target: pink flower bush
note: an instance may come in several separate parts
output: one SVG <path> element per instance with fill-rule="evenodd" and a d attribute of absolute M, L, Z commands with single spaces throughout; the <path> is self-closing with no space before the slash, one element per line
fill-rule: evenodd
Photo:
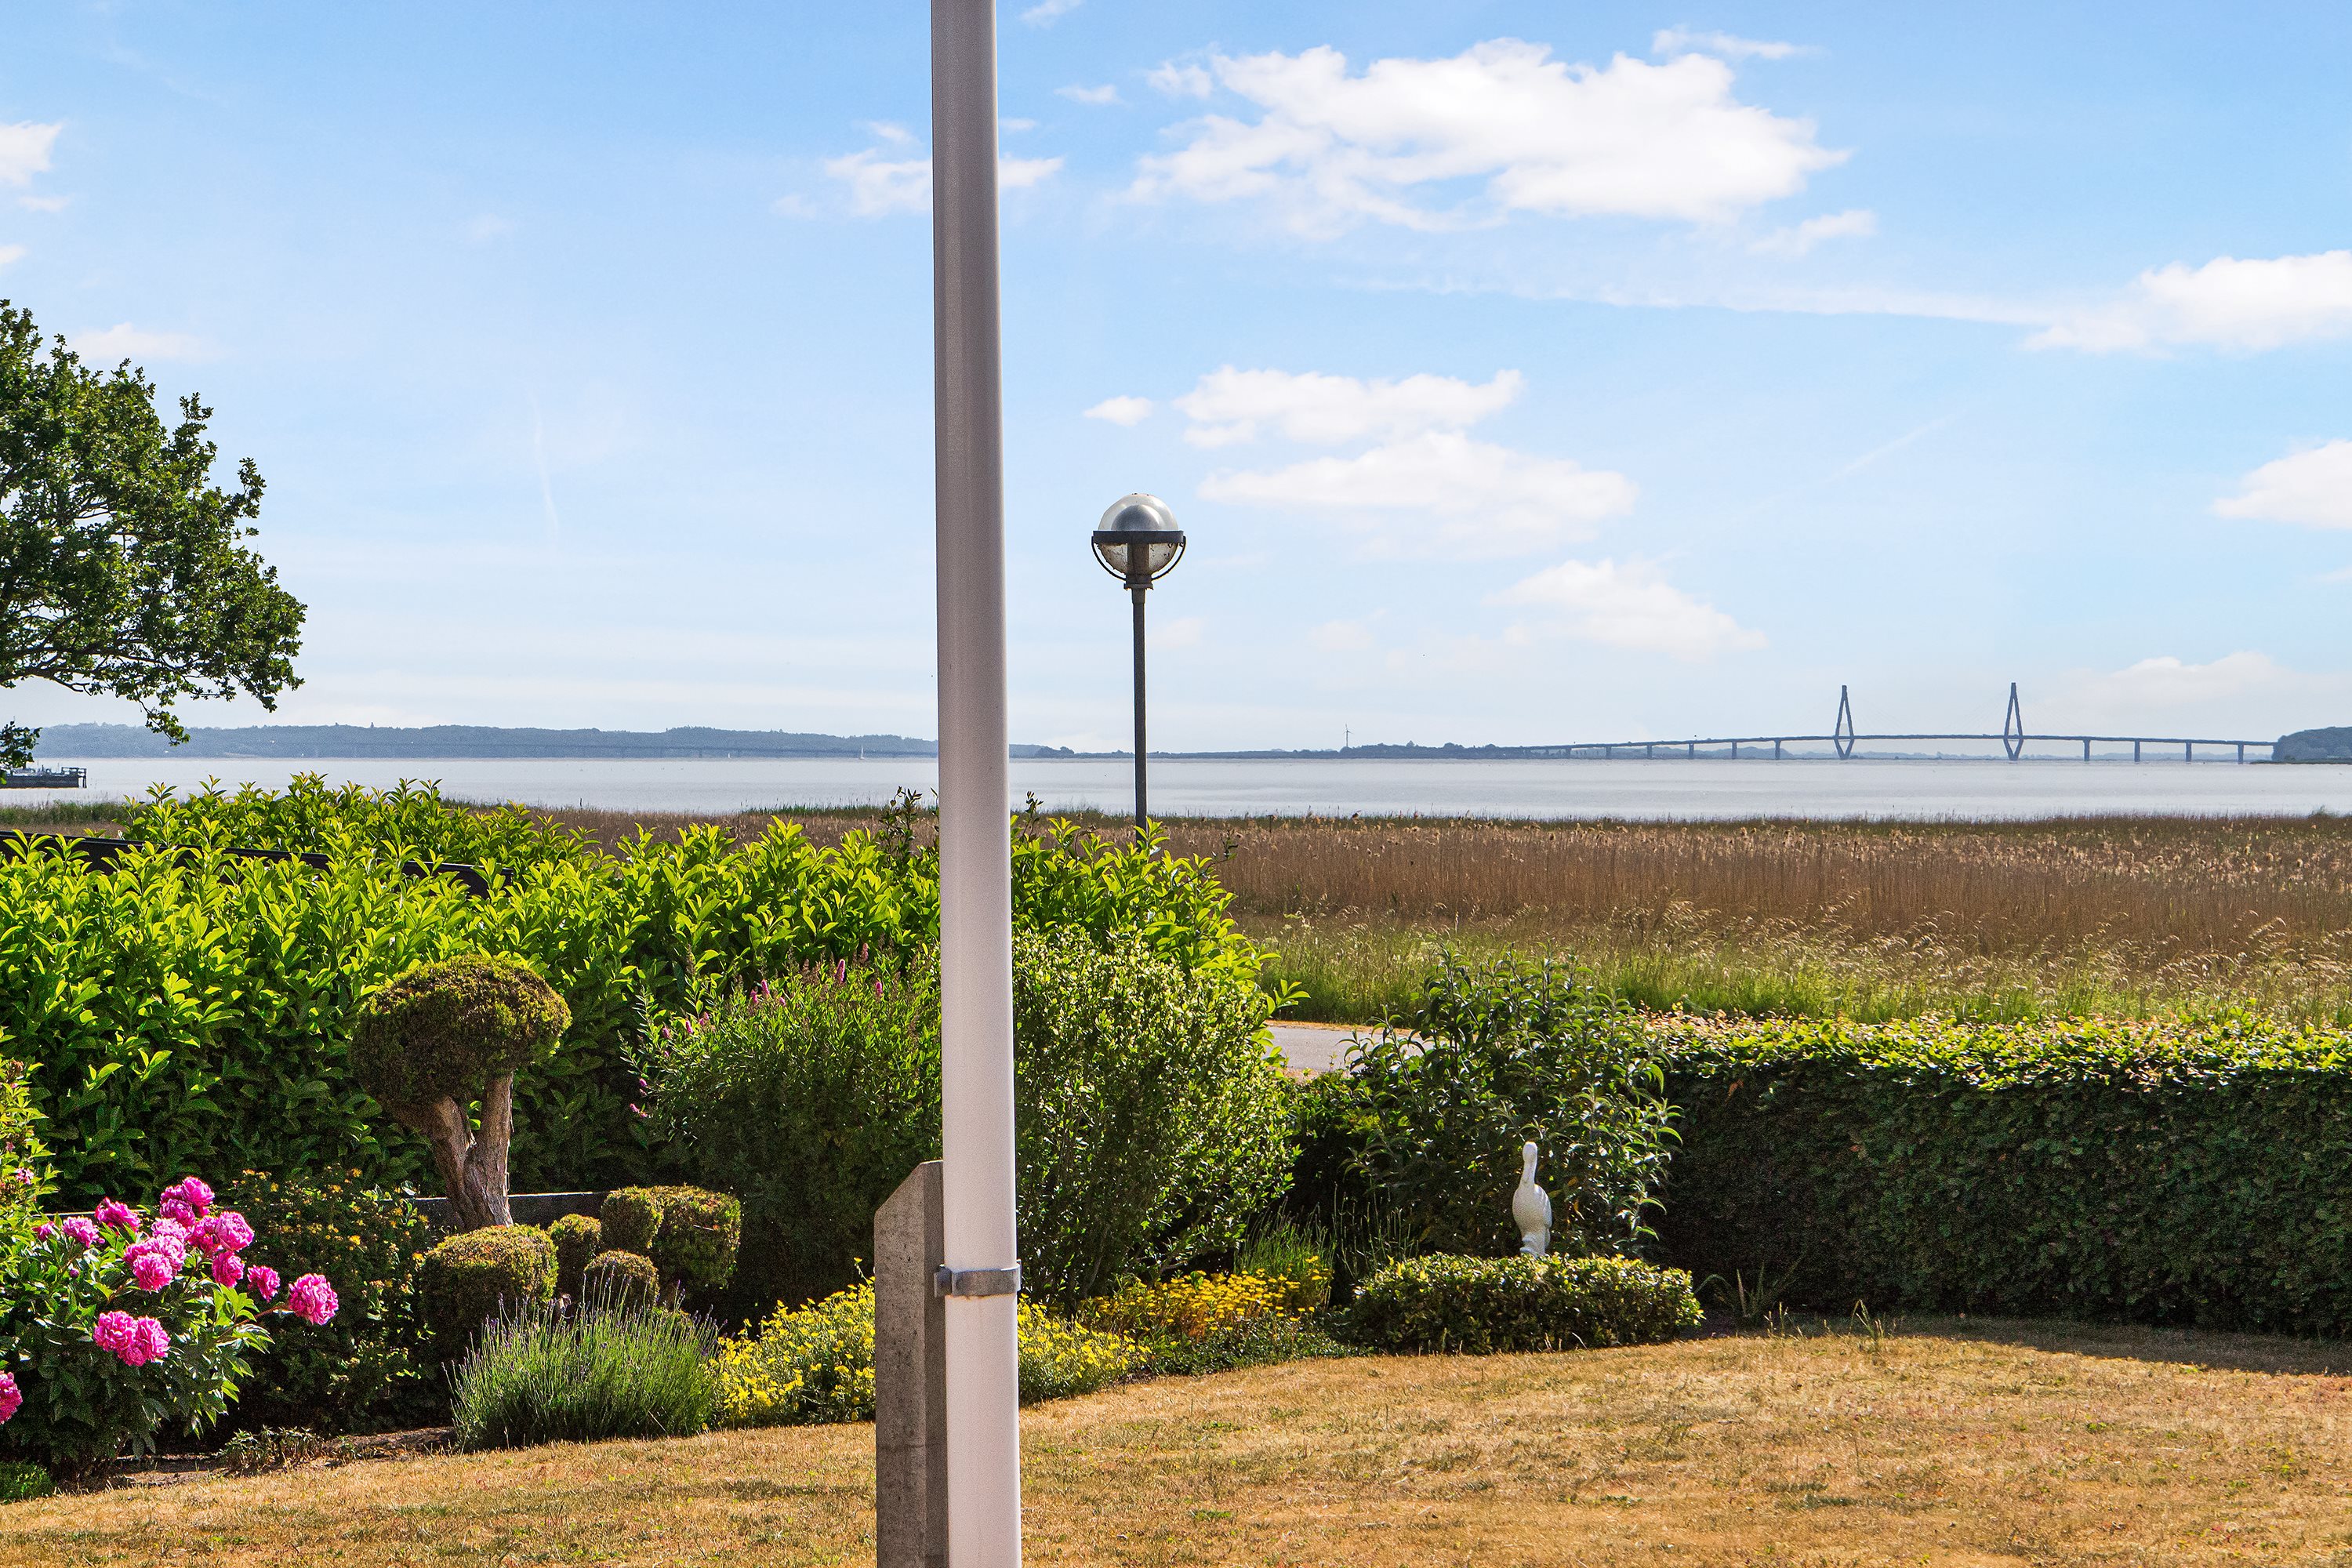
<path fill-rule="evenodd" d="M 124 1347 L 131 1342 L 134 1321 L 130 1313 L 119 1310 L 109 1310 L 99 1315 L 91 1330 L 91 1339 L 100 1348 L 120 1356 Z"/>
<path fill-rule="evenodd" d="M 0 1425 L 5 1425 L 16 1412 L 23 1403 L 23 1396 L 12 1373 L 0 1372 Z"/>
<path fill-rule="evenodd" d="M 211 1267 L 211 1276 L 216 1284 L 225 1288 L 236 1286 L 246 1272 L 244 1263 L 235 1253 L 224 1252 L 214 1258 Z"/>
<path fill-rule="evenodd" d="M 98 1226 L 127 1230 L 134 1236 L 139 1234 L 142 1226 L 138 1215 L 127 1205 L 117 1200 L 109 1198 L 101 1201 L 96 1207 L 94 1216 Z"/>
<path fill-rule="evenodd" d="M 135 1287 L 142 1291 L 156 1292 L 165 1288 L 178 1274 L 178 1267 L 171 1261 L 165 1253 L 148 1251 L 127 1259 Z"/>
<path fill-rule="evenodd" d="M 159 1225 L 167 1221 L 185 1226 L 191 1226 L 197 1223 L 199 1216 L 194 1209 L 177 1199 L 166 1198 L 159 1205 Z"/>
<path fill-rule="evenodd" d="M 159 1320 L 150 1317 L 132 1318 L 129 1313 L 112 1310 L 100 1315 L 92 1328 L 92 1342 L 112 1353 L 126 1365 L 136 1369 L 168 1354 L 171 1341 Z"/>
<path fill-rule="evenodd" d="M 100 1243 L 101 1234 L 97 1225 L 88 1218 L 77 1215 L 67 1219 L 61 1227 L 64 1234 L 85 1247 L 96 1247 Z"/>
<path fill-rule="evenodd" d="M 279 1286 L 279 1276 L 276 1270 L 265 1265 L 257 1265 L 246 1269 L 244 1282 L 258 1302 L 267 1303 L 276 1297 Z"/>
<path fill-rule="evenodd" d="M 314 1325 L 323 1325 L 333 1317 L 339 1307 L 339 1299 L 329 1282 L 321 1275 L 309 1274 L 299 1278 L 288 1289 L 288 1310 Z"/>
<path fill-rule="evenodd" d="M 37 1240 L 47 1241 L 58 1235 L 58 1228 L 54 1224 L 44 1222 L 34 1227 Z"/>
<path fill-rule="evenodd" d="M 189 1237 L 190 1242 L 208 1258 L 234 1255 L 251 1244 L 255 1237 L 250 1225 L 236 1212 L 225 1210 L 199 1222 Z"/>

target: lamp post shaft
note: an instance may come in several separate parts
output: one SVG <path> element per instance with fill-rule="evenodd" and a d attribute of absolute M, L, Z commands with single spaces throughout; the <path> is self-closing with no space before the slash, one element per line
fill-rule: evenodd
<path fill-rule="evenodd" d="M 1008 747 L 998 256 L 997 110 L 993 0 L 931 0 L 936 441 L 944 1265 L 956 1271 L 1003 1269 L 1015 1263 Z M 950 1295 L 944 1304 L 949 1562 L 952 1568 L 1019 1568 L 1021 1543 L 1016 1297 Z"/>
<path fill-rule="evenodd" d="M 1133 712 L 1135 766 L 1135 821 L 1139 837 L 1148 820 L 1146 689 L 1146 584 L 1137 584 L 1130 586 L 1133 607 Z"/>

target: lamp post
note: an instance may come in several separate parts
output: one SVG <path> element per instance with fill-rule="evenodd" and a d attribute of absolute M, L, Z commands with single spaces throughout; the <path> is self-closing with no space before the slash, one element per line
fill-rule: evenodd
<path fill-rule="evenodd" d="M 1167 505 L 1155 496 L 1140 492 L 1126 495 L 1108 508 L 1092 535 L 1092 549 L 1106 571 L 1127 584 L 1132 599 L 1135 817 L 1139 837 L 1148 820 L 1146 709 L 1145 595 L 1151 584 L 1172 569 L 1185 550 L 1186 539 Z"/>

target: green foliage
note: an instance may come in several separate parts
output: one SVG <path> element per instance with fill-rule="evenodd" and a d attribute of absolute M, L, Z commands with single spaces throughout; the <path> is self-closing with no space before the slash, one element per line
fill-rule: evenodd
<path fill-rule="evenodd" d="M 820 1424 L 871 1420 L 875 1413 L 874 1367 L 875 1300 L 871 1283 L 859 1283 L 804 1307 L 778 1310 L 753 1333 L 721 1342 L 714 1366 L 720 1425 L 738 1426 Z M 1020 1396 L 1024 1404 L 1091 1392 L 1143 1366 L 1144 1350 L 1128 1338 L 1071 1322 L 1024 1299 L 1018 1307 Z"/>
<path fill-rule="evenodd" d="M 606 1250 L 596 1255 L 582 1270 L 580 1302 L 643 1307 L 654 1304 L 660 1295 L 661 1281 L 654 1262 L 639 1254 L 620 1250 Z"/>
<path fill-rule="evenodd" d="M 548 1303 L 491 1322 L 457 1373 L 452 1400 L 456 1445 L 464 1451 L 616 1438 L 687 1436 L 707 1429 L 713 1415 L 715 1389 L 708 1361 L 710 1346 L 708 1331 L 683 1313 L 634 1304 L 595 1303 L 565 1314 Z"/>
<path fill-rule="evenodd" d="M 1288 1312 L 1302 1314 L 1322 1311 L 1330 1302 L 1332 1274 L 1328 1240 L 1318 1229 L 1303 1227 L 1286 1219 L 1277 1219 L 1273 1225 L 1246 1240 L 1236 1251 L 1234 1271 L 1238 1274 L 1281 1281 L 1286 1288 L 1282 1304 Z"/>
<path fill-rule="evenodd" d="M 1702 1321 L 1689 1274 L 1622 1258 L 1477 1258 L 1430 1255 L 1397 1261 L 1365 1281 L 1345 1315 L 1347 1337 L 1370 1348 L 1392 1352 L 1450 1352 L 1474 1354 L 1606 1347 L 1662 1342 Z"/>
<path fill-rule="evenodd" d="M 904 823 L 820 851 L 788 825 L 740 844 L 716 828 L 693 828 L 673 844 L 640 836 L 610 856 L 521 808 L 484 814 L 443 803 L 431 786 L 338 791 L 308 778 L 281 792 L 162 794 L 135 813 L 134 837 L 199 851 L 191 858 L 131 853 L 104 872 L 53 850 L 0 863 L 0 1016 L 14 1033 L 8 1051 L 34 1062 L 34 1104 L 78 1134 L 53 1156 L 60 1206 L 86 1206 L 110 1188 L 157 1185 L 186 1169 L 265 1169 L 285 1175 L 360 1167 L 378 1185 L 424 1181 L 431 1173 L 422 1139 L 384 1124 L 381 1107 L 353 1081 L 346 1052 L 362 995 L 418 963 L 479 952 L 509 954 L 530 963 L 567 1002 L 572 1020 L 559 1048 L 518 1082 L 510 1171 L 514 1190 L 604 1189 L 656 1174 L 631 1108 L 640 1099 L 626 1051 L 663 1020 L 695 1016 L 729 987 L 866 952 L 881 964 L 916 960 L 937 941 L 937 860 Z M 1032 827 L 1015 846 L 1016 900 L 1024 921 L 1074 920 L 1098 941 L 1130 934 L 1154 952 L 1222 973 L 1255 973 L 1256 951 L 1223 915 L 1223 896 L 1202 865 Z M 406 875 L 404 862 L 470 858 L 491 876 L 490 896 L 473 898 L 451 878 Z M 244 860 L 204 851 L 228 846 L 301 847 L 331 865 Z"/>
<path fill-rule="evenodd" d="M 640 1059 L 648 1085 L 649 1129 L 669 1157 L 694 1181 L 740 1195 L 745 1216 L 737 1316 L 758 1316 L 776 1302 L 799 1303 L 836 1289 L 854 1277 L 855 1260 L 870 1256 L 874 1211 L 915 1165 L 939 1154 L 939 1008 L 935 966 L 842 963 L 803 967 L 715 1005 L 706 1016 L 662 1031 Z"/>
<path fill-rule="evenodd" d="M 27 1064 L 0 1056 L 0 1235 L 20 1232 L 35 1223 L 40 1197 L 48 1190 L 48 1152 L 37 1131 L 44 1116 L 32 1099 Z"/>
<path fill-rule="evenodd" d="M 545 1233 L 525 1225 L 485 1227 L 448 1237 L 426 1252 L 419 1270 L 418 1302 L 436 1355 L 445 1362 L 458 1359 L 488 1321 L 527 1312 L 551 1301 L 554 1293 L 556 1263 L 553 1245 Z"/>
<path fill-rule="evenodd" d="M 1630 1251 L 1648 1233 L 1643 1222 L 1674 1140 L 1661 1053 L 1638 1012 L 1576 971 L 1503 958 L 1474 968 L 1449 961 L 1425 981 L 1415 1013 L 1373 1032 L 1351 1047 L 1349 1070 L 1354 1099 L 1328 1114 L 1361 1142 L 1360 1162 L 1376 1198 L 1408 1227 L 1414 1249 L 1498 1253 L 1518 1244 L 1507 1203 L 1520 1178 L 1520 1146 L 1532 1140 L 1542 1151 L 1538 1180 L 1552 1195 L 1554 1248 L 1566 1253 Z"/>
<path fill-rule="evenodd" d="M 556 1293 L 577 1300 L 582 1297 L 582 1274 L 588 1262 L 604 1249 L 601 1222 L 597 1216 L 570 1214 L 559 1217 L 547 1228 L 557 1259 Z"/>
<path fill-rule="evenodd" d="M 16 1501 L 33 1500 L 52 1495 L 57 1489 L 54 1479 L 45 1467 L 30 1461 L 0 1460 L 0 1504 Z"/>
<path fill-rule="evenodd" d="M 415 965 L 364 999 L 349 1050 L 349 1068 L 359 1086 L 397 1113 L 412 1112 L 446 1098 L 463 1105 L 479 1097 L 488 1079 L 519 1070 L 552 1047 L 571 1022 L 564 1000 L 526 963 L 478 952 Z"/>
<path fill-rule="evenodd" d="M 1266 955 L 1228 917 L 1231 896 L 1218 884 L 1207 858 L 1168 855 L 1156 825 L 1139 838 L 1122 831 L 1114 838 L 1065 819 L 1040 820 L 1034 803 L 1013 838 L 1013 916 L 1016 927 L 1038 931 L 1077 931 L 1101 944 L 1115 937 L 1128 938 L 1185 972 L 1254 988 Z"/>
<path fill-rule="evenodd" d="M 603 1248 L 649 1256 L 662 1220 L 662 1205 L 650 1188 L 626 1187 L 608 1192 L 601 1205 L 598 1220 Z"/>
<path fill-rule="evenodd" d="M 741 1234 L 742 1205 L 737 1197 L 692 1186 L 667 1186 L 651 1189 L 662 1213 L 649 1256 L 667 1289 L 691 1298 L 705 1297 L 727 1287 L 735 1271 Z"/>
<path fill-rule="evenodd" d="M 436 1239 L 431 1225 L 404 1195 L 370 1186 L 356 1169 L 305 1179 L 284 1179 L 248 1170 L 223 1186 L 220 1205 L 241 1212 L 261 1238 L 260 1256 L 289 1280 L 315 1271 L 334 1282 L 340 1307 L 330 1323 L 316 1326 L 289 1314 L 272 1319 L 271 1347 L 239 1389 L 232 1418 L 241 1426 L 300 1426 L 332 1433 L 428 1424 L 436 1417 L 441 1391 L 418 1357 L 425 1334 L 418 1310 L 417 1280 L 425 1256 Z"/>
<path fill-rule="evenodd" d="M 1270 1004 L 1251 980 L 1213 966 L 1186 971 L 1134 937 L 1098 943 L 1073 932 L 1016 931 L 1013 954 L 1017 1147 L 1022 1257 L 1043 1295 L 1067 1305 L 1096 1292 L 1126 1272 L 1163 1270 L 1236 1247 L 1250 1221 L 1283 1190 L 1291 1164 L 1288 1083 L 1265 1026 Z"/>
<path fill-rule="evenodd" d="M 2341 1175 L 2352 1163 L 2352 1057 L 2341 1034 L 2234 1016 L 2196 1023 L 2076 1021 L 1977 1026 L 1931 1019 L 1878 1025 L 1815 1021 L 1667 1024 L 1685 1137 L 1666 1190 L 1664 1253 L 1702 1274 L 1770 1271 L 1791 1302 L 2092 1317 L 2333 1335 L 2352 1331 L 2352 1217 Z"/>
<path fill-rule="evenodd" d="M 47 351 L 30 313 L 0 300 L 0 559 L 8 564 L 0 594 L 0 688 L 34 680 L 138 702 L 153 731 L 185 740 L 171 704 L 184 697 L 255 696 L 268 710 L 292 677 L 304 611 L 248 546 L 264 485 L 250 458 L 241 462 L 232 489 L 212 482 L 218 448 L 205 437 L 212 411 L 193 395 L 181 399 L 179 423 L 167 426 L 155 406 L 155 386 L 126 361 L 109 374 L 84 365 L 60 337 Z M 0 736 L 0 763 L 29 763 L 37 732 L 10 723 Z"/>

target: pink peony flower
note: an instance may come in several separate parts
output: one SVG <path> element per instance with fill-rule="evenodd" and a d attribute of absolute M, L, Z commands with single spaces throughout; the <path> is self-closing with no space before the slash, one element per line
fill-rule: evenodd
<path fill-rule="evenodd" d="M 97 1224 L 106 1227 L 125 1229 L 134 1236 L 140 1233 L 141 1224 L 138 1215 L 127 1205 L 109 1197 L 97 1205 L 94 1215 Z"/>
<path fill-rule="evenodd" d="M 159 1205 L 160 1224 L 167 1221 L 184 1226 L 194 1226 L 200 1217 L 194 1209 L 178 1199 L 167 1197 Z"/>
<path fill-rule="evenodd" d="M 323 1325 L 333 1317 L 339 1307 L 339 1300 L 329 1281 L 319 1274 L 309 1274 L 297 1279 L 288 1289 L 288 1310 L 314 1325 Z"/>
<path fill-rule="evenodd" d="M 154 1221 L 148 1232 L 149 1237 L 170 1237 L 181 1243 L 184 1248 L 191 1234 L 188 1226 L 166 1215 Z"/>
<path fill-rule="evenodd" d="M 203 1220 L 190 1235 L 190 1241 L 208 1257 L 234 1255 L 251 1244 L 255 1235 L 249 1224 L 237 1212 L 224 1210 Z"/>
<path fill-rule="evenodd" d="M 77 1215 L 64 1221 L 61 1228 L 64 1234 L 86 1247 L 98 1246 L 102 1238 L 98 1226 L 89 1219 Z"/>
<path fill-rule="evenodd" d="M 91 1332 L 92 1341 L 101 1348 L 121 1356 L 124 1347 L 131 1343 L 134 1329 L 134 1321 L 129 1313 L 119 1310 L 110 1310 L 100 1315 L 94 1322 Z"/>
<path fill-rule="evenodd" d="M 16 1412 L 23 1403 L 23 1396 L 12 1373 L 0 1372 L 0 1425 L 5 1425 Z"/>
<path fill-rule="evenodd" d="M 257 1265 L 246 1270 L 244 1282 L 258 1302 L 267 1303 L 276 1296 L 279 1284 L 279 1278 L 276 1270 L 268 1266 Z"/>
<path fill-rule="evenodd" d="M 195 1218 L 203 1218 L 215 1200 L 214 1191 L 199 1178 L 188 1176 L 162 1193 L 162 1197 L 167 1201 L 176 1201 L 192 1210 Z"/>
<path fill-rule="evenodd" d="M 171 1342 L 170 1337 L 158 1320 L 151 1317 L 140 1317 L 133 1321 L 131 1343 L 117 1353 L 124 1363 L 135 1368 L 167 1356 Z"/>
<path fill-rule="evenodd" d="M 37 1226 L 35 1229 L 36 1239 L 45 1242 L 54 1237 L 58 1233 L 58 1227 L 52 1224 L 45 1222 Z"/>
<path fill-rule="evenodd" d="M 223 1287 L 236 1286 L 246 1271 L 242 1261 L 235 1253 L 223 1252 L 213 1258 L 211 1275 L 215 1283 Z"/>
<path fill-rule="evenodd" d="M 127 1257 L 134 1285 L 139 1289 L 151 1292 L 160 1291 L 175 1278 L 178 1270 L 164 1253 L 143 1250 L 134 1257 Z"/>

